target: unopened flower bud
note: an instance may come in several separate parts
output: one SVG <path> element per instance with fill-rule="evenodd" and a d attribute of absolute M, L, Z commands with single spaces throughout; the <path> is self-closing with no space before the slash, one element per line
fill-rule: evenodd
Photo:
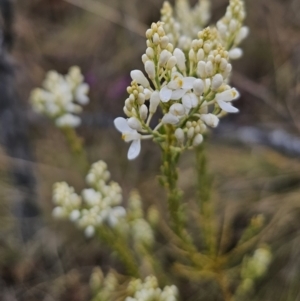
<path fill-rule="evenodd" d="M 190 127 L 188 130 L 187 134 L 188 138 L 191 138 L 189 139 L 193 138 L 194 134 L 194 127 Z"/>
<path fill-rule="evenodd" d="M 133 72 L 132 70 L 130 74 L 132 79 L 133 80 L 134 80 L 139 84 L 145 87 L 149 87 L 150 85 L 148 80 L 142 72 L 143 71 L 137 70 L 133 70 Z"/>
<path fill-rule="evenodd" d="M 149 57 L 145 54 L 143 54 L 142 57 L 142 62 L 145 64 L 149 59 Z"/>
<path fill-rule="evenodd" d="M 148 109 L 146 105 L 144 104 L 140 107 L 139 112 L 140 116 L 142 120 L 146 120 L 148 113 Z"/>
<path fill-rule="evenodd" d="M 185 65 L 186 60 L 185 53 L 184 55 L 183 51 L 178 48 L 176 48 L 173 53 L 177 60 L 177 65 L 180 71 L 183 72 L 186 70 L 186 63 Z"/>
<path fill-rule="evenodd" d="M 177 60 L 175 56 L 171 56 L 167 63 L 167 69 L 171 70 L 176 64 L 177 62 Z"/>
<path fill-rule="evenodd" d="M 206 72 L 205 67 L 206 65 L 204 61 L 200 61 L 197 66 L 197 75 L 202 78 L 205 78 L 206 76 Z"/>
<path fill-rule="evenodd" d="M 193 89 L 194 93 L 198 96 L 201 96 L 203 93 L 204 89 L 204 85 L 203 80 L 199 79 L 196 79 L 193 84 Z"/>
<path fill-rule="evenodd" d="M 211 61 L 208 61 L 205 66 L 205 70 L 208 77 L 212 76 L 213 74 L 213 65 Z"/>
<path fill-rule="evenodd" d="M 143 93 L 144 93 L 146 101 L 147 100 L 149 100 L 151 96 L 152 92 L 148 89 L 146 89 L 148 88 L 144 89 Z"/>
<path fill-rule="evenodd" d="M 189 52 L 189 60 L 192 62 L 196 62 L 196 55 L 194 50 L 192 48 Z"/>
<path fill-rule="evenodd" d="M 145 103 L 145 95 L 143 93 L 139 93 L 137 99 L 138 99 L 138 103 L 141 105 Z"/>
<path fill-rule="evenodd" d="M 197 134 L 193 140 L 193 146 L 197 146 L 201 144 L 203 141 L 203 136 L 201 134 Z"/>
<path fill-rule="evenodd" d="M 163 50 L 160 55 L 159 60 L 160 67 L 161 66 L 165 66 L 165 65 L 168 61 L 172 55 L 169 51 L 165 50 Z"/>
<path fill-rule="evenodd" d="M 204 50 L 201 48 L 200 48 L 197 53 L 197 60 L 200 61 L 204 59 L 205 55 Z"/>
<path fill-rule="evenodd" d="M 153 42 L 156 46 L 157 45 L 160 43 L 160 38 L 158 34 L 159 33 L 155 33 L 153 36 Z"/>
<path fill-rule="evenodd" d="M 153 59 L 154 55 L 154 51 L 152 47 L 148 47 L 146 50 L 146 52 L 147 56 L 151 59 Z"/>
<path fill-rule="evenodd" d="M 171 113 L 176 116 L 183 116 L 185 113 L 185 109 L 183 105 L 179 103 L 176 103 L 172 105 L 169 110 L 170 112 Z"/>
<path fill-rule="evenodd" d="M 169 38 L 166 36 L 164 36 L 161 38 L 160 45 L 162 49 L 166 49 L 168 46 L 169 42 Z"/>
<path fill-rule="evenodd" d="M 242 49 L 238 48 L 235 48 L 229 51 L 229 55 L 230 59 L 237 59 L 241 58 L 241 57 L 243 53 Z"/>
<path fill-rule="evenodd" d="M 179 143 L 183 143 L 184 141 L 184 132 L 181 128 L 177 128 L 175 131 L 175 136 L 177 140 Z"/>
<path fill-rule="evenodd" d="M 218 126 L 219 120 L 217 116 L 213 114 L 209 113 L 210 114 L 205 114 L 201 115 L 201 120 L 203 121 L 209 126 L 214 128 Z"/>
<path fill-rule="evenodd" d="M 149 110 L 151 114 L 154 114 L 155 113 L 160 102 L 159 92 L 158 91 L 154 91 L 151 96 L 150 99 L 150 103 Z"/>
<path fill-rule="evenodd" d="M 147 61 L 145 64 L 145 70 L 147 73 L 150 79 L 154 79 L 155 77 L 155 66 L 153 61 Z"/>
<path fill-rule="evenodd" d="M 213 90 L 215 91 L 216 90 L 223 84 L 223 78 L 221 74 L 217 74 L 213 77 L 212 81 L 212 85 L 211 85 Z"/>
<path fill-rule="evenodd" d="M 146 36 L 148 40 L 149 39 L 152 37 L 153 33 L 152 29 L 148 29 L 146 32 Z"/>
<path fill-rule="evenodd" d="M 127 122 L 128 122 L 128 124 L 130 127 L 131 128 L 138 131 L 142 130 L 142 126 L 140 121 L 135 117 L 130 117 L 132 118 L 129 118 Z"/>
<path fill-rule="evenodd" d="M 241 28 L 235 39 L 235 44 L 238 44 L 248 36 L 249 32 L 249 28 L 245 26 Z"/>

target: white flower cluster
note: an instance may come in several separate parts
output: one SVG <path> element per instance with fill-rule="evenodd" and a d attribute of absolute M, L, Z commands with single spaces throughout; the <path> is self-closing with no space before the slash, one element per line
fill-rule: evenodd
<path fill-rule="evenodd" d="M 117 183 L 113 182 L 107 183 L 110 178 L 110 173 L 108 172 L 106 162 L 100 161 L 93 164 L 86 178 L 87 183 L 91 188 L 84 189 L 80 196 L 76 194 L 73 187 L 71 187 L 65 182 L 55 184 L 53 192 L 53 201 L 56 206 L 53 211 L 53 215 L 58 218 L 68 218 L 84 230 L 86 236 L 89 237 L 93 236 L 97 228 L 101 226 L 104 223 L 111 227 L 115 227 L 127 215 L 124 207 L 120 206 L 122 199 L 121 188 Z"/>
<path fill-rule="evenodd" d="M 176 0 L 174 10 L 171 5 L 168 1 L 164 2 L 163 7 L 161 10 L 161 20 L 164 24 L 164 28 L 172 44 L 180 49 L 185 50 L 189 47 L 192 40 L 196 37 L 198 32 L 203 29 L 208 22 L 210 18 L 210 0 L 199 0 L 194 7 L 190 7 L 188 0 Z"/>
<path fill-rule="evenodd" d="M 131 72 L 132 83 L 127 89 L 129 96 L 125 101 L 124 112 L 128 118 L 117 117 L 114 122 L 116 127 L 122 134 L 122 138 L 127 142 L 132 142 L 128 152 L 128 159 L 132 160 L 137 157 L 140 152 L 142 139 L 153 139 L 162 145 L 171 134 L 176 138 L 172 146 L 182 149 L 191 148 L 200 144 L 207 127 L 217 127 L 220 118 L 227 113 L 235 113 L 239 110 L 232 105 L 232 101 L 239 97 L 238 91 L 227 84 L 232 70 L 232 66 L 229 61 L 229 53 L 223 46 L 220 40 L 220 35 L 217 28 L 207 28 L 199 32 L 196 39 L 192 40 L 189 50 L 184 52 L 179 48 L 174 47 L 164 29 L 164 24 L 161 22 L 152 24 L 150 29 L 146 31 L 147 43 L 146 53 L 142 57 L 147 77 L 138 69 Z M 150 125 L 151 119 L 159 109 L 163 115 L 159 123 L 152 129 Z"/>
<path fill-rule="evenodd" d="M 90 87 L 85 83 L 79 67 L 74 66 L 69 69 L 68 75 L 64 76 L 54 71 L 49 71 L 46 76 L 46 78 L 43 83 L 43 88 L 37 88 L 32 91 L 30 96 L 30 100 L 34 110 L 39 113 L 44 114 L 55 121 L 56 126 L 61 127 L 76 127 L 80 125 L 81 119 L 76 115 L 82 111 L 82 105 L 85 105 L 90 101 L 87 95 Z"/>
<path fill-rule="evenodd" d="M 164 28 L 171 43 L 185 52 L 188 52 L 192 42 L 192 40 L 196 38 L 199 31 L 203 29 L 210 19 L 210 0 L 199 0 L 195 7 L 191 8 L 188 0 L 176 0 L 174 10 L 169 2 L 165 2 L 161 11 L 161 20 L 164 24 Z M 219 42 L 229 53 L 229 57 L 232 59 L 237 59 L 241 57 L 243 53 L 241 49 L 237 47 L 246 37 L 249 31 L 247 27 L 242 25 L 246 15 L 243 0 L 230 0 L 225 16 L 216 23 L 217 31 L 217 38 Z"/>
<path fill-rule="evenodd" d="M 219 35 L 221 42 L 225 49 L 229 51 L 229 55 L 230 59 L 237 59 L 241 57 L 243 53 L 242 49 L 237 47 L 247 36 L 249 32 L 248 26 L 242 26 L 246 15 L 245 11 L 244 2 L 240 0 L 231 0 L 225 15 L 221 20 L 217 22 L 217 27 Z"/>
<path fill-rule="evenodd" d="M 124 301 L 174 301 L 178 300 L 178 290 L 175 285 L 167 286 L 162 289 L 159 289 L 157 279 L 153 276 L 148 276 L 143 283 L 141 279 L 132 280 L 129 284 L 127 290 L 130 295 Z"/>

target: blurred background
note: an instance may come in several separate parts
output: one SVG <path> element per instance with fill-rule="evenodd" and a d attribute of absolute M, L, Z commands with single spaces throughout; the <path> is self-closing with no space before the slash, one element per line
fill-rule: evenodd
<path fill-rule="evenodd" d="M 141 56 L 145 50 L 144 32 L 153 21 L 158 21 L 163 0 L 34 0 L 18 1 L 0 0 L 2 33 L 0 57 L 0 286 L 0 300 L 10 301 L 21 300 L 31 301 L 71 300 L 89 300 L 88 280 L 93 266 L 100 265 L 106 270 L 116 259 L 107 260 L 108 250 L 92 240 L 88 240 L 69 223 L 56 223 L 51 216 L 52 207 L 51 196 L 53 183 L 64 180 L 79 190 L 84 187 L 84 180 L 78 170 L 62 134 L 49 120 L 33 112 L 28 101 L 30 91 L 41 84 L 46 72 L 52 69 L 64 74 L 73 65 L 79 65 L 90 88 L 91 101 L 82 114 L 83 124 L 77 132 L 84 138 L 90 162 L 101 159 L 107 161 L 113 179 L 122 185 L 125 198 L 134 187 L 139 189 L 146 207 L 155 202 L 161 208 L 164 195 L 156 180 L 160 163 L 159 149 L 150 142 L 143 143 L 142 152 L 137 161 L 127 162 L 127 146 L 113 127 L 113 118 L 123 116 L 122 109 L 130 79 L 129 74 L 132 69 L 142 69 Z M 246 22 L 251 33 L 242 46 L 244 53 L 243 58 L 235 62 L 232 83 L 242 94 L 236 104 L 241 113 L 223 118 L 217 130 L 210 133 L 207 145 L 209 168 L 214 180 L 212 196 L 220 219 L 232 230 L 231 240 L 233 246 L 253 215 L 262 213 L 270 224 L 261 237 L 261 242 L 269 245 L 273 252 L 273 260 L 269 272 L 257 285 L 252 300 L 300 300 L 300 83 L 300 0 L 246 0 L 247 16 Z M 193 156 L 187 152 L 181 161 L 180 185 L 186 192 L 186 199 L 193 198 Z M 212 0 L 212 24 L 224 14 L 228 0 Z M 193 300 L 202 300 L 209 291 L 204 289 L 200 297 Z"/>

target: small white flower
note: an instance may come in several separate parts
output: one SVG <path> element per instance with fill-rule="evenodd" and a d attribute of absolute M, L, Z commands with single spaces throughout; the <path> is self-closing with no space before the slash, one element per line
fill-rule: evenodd
<path fill-rule="evenodd" d="M 129 142 L 132 141 L 128 151 L 128 159 L 131 160 L 135 159 L 139 154 L 141 149 L 141 136 L 137 131 L 132 129 L 128 124 L 126 119 L 121 117 L 119 117 L 114 120 L 114 124 L 117 130 L 122 133 L 122 137 L 125 142 Z"/>
<path fill-rule="evenodd" d="M 182 98 L 182 103 L 187 113 L 189 112 L 191 108 L 195 108 L 198 104 L 198 98 L 194 93 L 188 92 Z"/>
<path fill-rule="evenodd" d="M 82 196 L 84 200 L 88 205 L 93 206 L 98 205 L 100 203 L 101 197 L 101 193 L 96 191 L 92 188 L 88 188 L 90 189 L 84 189 L 82 192 Z"/>
<path fill-rule="evenodd" d="M 233 88 L 231 89 L 223 91 L 225 92 L 217 93 L 216 96 L 216 100 L 221 109 L 226 112 L 231 113 L 237 113 L 239 110 L 233 106 L 232 106 L 230 102 L 238 98 L 239 96 L 239 94 L 237 90 Z"/>
<path fill-rule="evenodd" d="M 170 113 L 168 113 L 164 115 L 162 119 L 162 123 L 167 124 L 172 124 L 174 125 L 178 123 L 179 122 L 179 118 L 176 116 Z"/>
<path fill-rule="evenodd" d="M 172 80 L 160 90 L 160 98 L 162 102 L 167 102 L 172 99 L 173 100 L 178 100 L 182 98 L 188 90 L 192 89 L 193 88 L 193 84 L 196 79 L 197 78 L 191 77 L 183 77 L 183 75 L 178 72 L 174 72 L 172 75 Z"/>
<path fill-rule="evenodd" d="M 114 227 L 119 223 L 120 219 L 126 216 L 126 211 L 124 207 L 120 206 L 117 206 L 113 208 L 109 211 L 107 218 L 107 221 L 110 227 Z"/>
<path fill-rule="evenodd" d="M 84 233 L 87 238 L 89 238 L 93 237 L 95 233 L 95 229 L 94 226 L 90 225 L 85 229 Z"/>
<path fill-rule="evenodd" d="M 73 128 L 77 127 L 81 124 L 81 120 L 80 117 L 76 116 L 72 114 L 68 114 L 68 113 L 60 117 L 55 120 L 55 123 L 57 127 L 69 127 Z"/>
<path fill-rule="evenodd" d="M 185 114 L 185 108 L 182 104 L 178 103 L 173 104 L 170 108 L 169 111 L 169 112 L 174 115 L 177 116 L 181 117 L 182 116 Z"/>
<path fill-rule="evenodd" d="M 89 100 L 89 97 L 87 95 L 89 91 L 89 87 L 88 84 L 84 83 L 81 83 L 77 88 L 75 92 L 75 99 L 79 104 L 84 105 L 88 104 Z"/>
<path fill-rule="evenodd" d="M 235 49 L 231 49 L 229 52 L 229 55 L 230 59 L 238 59 L 242 57 L 243 53 L 242 49 L 240 48 L 233 48 Z"/>
<path fill-rule="evenodd" d="M 81 215 L 79 210 L 75 209 L 77 210 L 74 210 L 70 213 L 69 218 L 70 220 L 74 222 L 78 220 L 80 216 Z"/>
<path fill-rule="evenodd" d="M 210 113 L 208 114 L 202 114 L 201 116 L 201 120 L 205 122 L 208 126 L 210 126 L 214 128 L 218 126 L 219 120 L 219 118 L 215 115 Z"/>

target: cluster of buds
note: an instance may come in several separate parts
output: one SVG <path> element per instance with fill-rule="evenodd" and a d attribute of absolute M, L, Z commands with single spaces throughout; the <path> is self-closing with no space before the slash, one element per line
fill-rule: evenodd
<path fill-rule="evenodd" d="M 193 38 L 196 37 L 197 33 L 204 28 L 204 27 L 208 22 L 210 18 L 210 0 L 198 0 L 198 3 L 194 7 L 190 7 L 188 0 L 176 0 L 174 10 L 171 5 L 168 1 L 164 2 L 163 7 L 161 10 L 161 20 L 164 24 L 164 28 L 169 38 L 171 43 L 176 47 L 178 47 L 183 50 L 187 50 L 188 49 Z"/>
<path fill-rule="evenodd" d="M 150 224 L 144 217 L 144 210 L 143 212 L 141 197 L 137 191 L 133 191 L 130 195 L 128 203 L 127 214 L 127 220 L 130 234 L 134 243 L 137 248 L 140 243 L 150 247 L 154 242 L 154 234 Z"/>
<path fill-rule="evenodd" d="M 75 223 L 82 229 L 84 229 L 85 235 L 89 237 L 93 236 L 97 228 L 102 226 L 104 223 L 111 227 L 114 227 L 122 221 L 126 215 L 124 207 L 120 206 L 122 199 L 122 192 L 120 186 L 114 182 L 106 183 L 110 180 L 110 175 L 105 162 L 101 161 L 93 164 L 86 178 L 86 180 L 90 188 L 85 189 L 81 192 L 81 196 L 76 194 L 73 187 L 71 187 L 65 182 L 55 184 L 53 192 L 53 201 L 56 206 L 53 211 L 53 215 L 58 218 L 69 219 Z"/>
<path fill-rule="evenodd" d="M 125 301 L 174 301 L 178 300 L 178 290 L 175 285 L 169 286 L 164 287 L 163 289 L 159 288 L 157 279 L 153 276 L 149 276 L 143 281 L 140 279 L 136 279 L 131 281 L 128 286 L 127 291 L 130 296 L 126 297 Z"/>
<path fill-rule="evenodd" d="M 33 109 L 37 112 L 45 115 L 55 121 L 56 126 L 61 127 L 76 127 L 80 125 L 81 119 L 76 115 L 82 111 L 82 105 L 85 105 L 90 101 L 87 95 L 90 87 L 85 83 L 79 67 L 74 66 L 70 68 L 68 74 L 64 76 L 54 71 L 49 71 L 46 76 L 46 78 L 43 83 L 43 88 L 36 88 L 31 92 L 30 99 Z"/>
<path fill-rule="evenodd" d="M 242 282 L 238 289 L 238 293 L 241 294 L 247 293 L 253 289 L 255 281 L 256 280 L 264 276 L 266 273 L 272 260 L 272 253 L 268 247 L 262 247 L 255 250 L 255 251 L 252 257 L 245 257 L 243 261 L 241 273 Z"/>
<path fill-rule="evenodd" d="M 206 28 L 198 33 L 197 38 L 192 40 L 188 51 L 184 52 L 179 48 L 174 47 L 164 29 L 164 24 L 161 22 L 152 24 L 146 33 L 147 41 L 147 47 L 146 52 L 142 57 L 147 78 L 141 70 L 133 70 L 131 73 L 132 83 L 127 89 L 129 96 L 125 101 L 124 112 L 128 118 L 117 117 L 114 122 L 117 130 L 121 132 L 123 139 L 127 142 L 132 142 L 128 152 L 128 159 L 135 159 L 141 151 L 141 139 L 152 139 L 163 145 L 172 141 L 172 146 L 179 150 L 190 149 L 202 143 L 204 134 L 208 127 L 217 127 L 220 118 L 228 113 L 235 113 L 239 110 L 232 105 L 232 101 L 239 97 L 238 91 L 227 83 L 232 70 L 229 53 L 223 46 L 219 38 L 218 28 Z M 158 124 L 153 127 L 150 126 L 153 115 L 158 112 L 162 115 Z"/>
<path fill-rule="evenodd" d="M 247 36 L 249 32 L 248 26 L 242 26 L 246 15 L 244 4 L 244 2 L 240 0 L 231 0 L 225 15 L 222 19 L 217 22 L 217 27 L 220 39 L 221 42 L 225 49 L 229 50 L 229 55 L 231 59 L 239 59 L 242 55 L 242 49 L 237 47 Z"/>

